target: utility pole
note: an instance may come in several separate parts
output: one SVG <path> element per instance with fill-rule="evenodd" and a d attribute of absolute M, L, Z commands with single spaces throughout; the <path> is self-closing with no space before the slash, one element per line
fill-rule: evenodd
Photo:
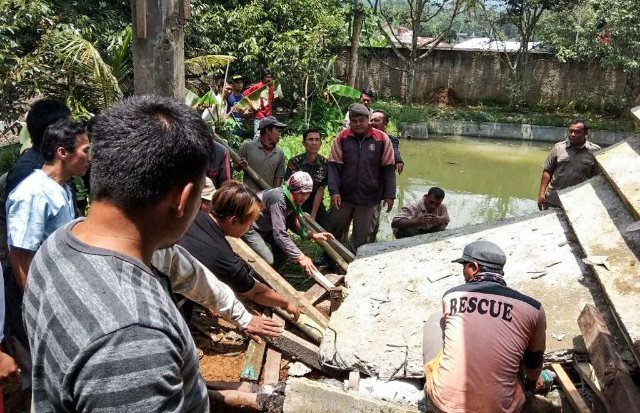
<path fill-rule="evenodd" d="M 190 5 L 189 0 L 131 0 L 134 41 L 133 44 L 134 85 L 135 94 L 153 94 L 173 97 L 183 101 L 185 90 L 184 77 L 184 25 L 190 17 Z"/>

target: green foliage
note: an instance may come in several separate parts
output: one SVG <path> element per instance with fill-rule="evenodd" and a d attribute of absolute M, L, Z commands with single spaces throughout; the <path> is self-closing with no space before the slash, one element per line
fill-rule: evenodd
<path fill-rule="evenodd" d="M 0 148 L 0 175 L 8 171 L 15 162 L 16 162 L 20 155 L 20 144 L 16 144 L 5 146 Z"/>
<path fill-rule="evenodd" d="M 274 78 L 282 81 L 285 101 L 294 106 L 304 97 L 304 90 L 317 91 L 323 82 L 327 61 L 337 53 L 345 38 L 343 10 L 338 0 L 305 0 L 217 1 L 193 0 L 192 5 L 192 19 L 185 32 L 188 56 L 206 54 L 228 54 L 239 58 L 232 66 L 232 73 L 239 73 L 257 81 L 262 67 L 268 67 L 274 74 Z"/>
<path fill-rule="evenodd" d="M 31 98 L 43 95 L 65 99 L 69 97 L 88 111 L 96 111 L 131 88 L 131 31 L 126 29 L 132 17 L 129 0 L 112 0 L 108 1 L 90 0 L 77 1 L 65 0 L 3 0 L 0 4 L 0 120 L 13 120 L 26 110 L 25 103 Z M 121 93 L 116 90 L 115 85 L 120 89 Z"/>

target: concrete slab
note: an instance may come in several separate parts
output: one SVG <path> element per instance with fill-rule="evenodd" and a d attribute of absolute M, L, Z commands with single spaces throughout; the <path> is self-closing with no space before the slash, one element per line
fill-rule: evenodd
<path fill-rule="evenodd" d="M 346 412 L 359 413 L 419 413 L 418 409 L 414 407 L 385 401 L 371 396 L 352 391 L 346 392 L 340 388 L 302 378 L 289 378 L 287 382 L 283 412 L 288 413 L 342 413 Z"/>
<path fill-rule="evenodd" d="M 640 220 L 640 186 L 639 182 L 640 172 L 640 136 L 635 136 L 601 151 L 596 156 L 596 160 L 620 197 L 625 202 L 636 219 Z"/>
<path fill-rule="evenodd" d="M 584 303 L 592 303 L 597 284 L 586 267 L 579 259 L 567 238 L 568 227 L 557 213 L 537 213 L 530 216 L 504 222 L 500 225 L 482 225 L 458 229 L 363 247 L 349 269 L 345 282 L 350 288 L 349 294 L 339 310 L 333 313 L 320 348 L 320 358 L 324 362 L 346 370 L 356 369 L 371 376 L 383 378 L 423 377 L 422 342 L 422 325 L 431 313 L 441 311 L 441 297 L 445 291 L 464 282 L 461 273 L 461 265 L 449 262 L 459 257 L 465 244 L 478 239 L 486 239 L 499 244 L 508 255 L 505 279 L 510 286 L 541 301 L 545 307 L 547 315 L 547 351 L 564 350 L 582 346 L 576 320 Z"/>
<path fill-rule="evenodd" d="M 632 216 L 604 176 L 599 175 L 580 185 L 559 192 L 561 201 L 585 255 L 607 257 L 607 267 L 600 265 L 593 265 L 594 271 L 610 304 L 616 320 L 636 359 L 640 364 L 640 316 L 640 263 L 639 259 L 640 249 L 640 232 L 623 232 L 635 220 Z"/>

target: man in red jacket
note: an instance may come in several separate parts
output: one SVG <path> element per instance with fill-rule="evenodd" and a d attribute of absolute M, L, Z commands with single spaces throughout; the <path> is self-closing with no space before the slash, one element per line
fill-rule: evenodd
<path fill-rule="evenodd" d="M 337 238 L 343 233 L 353 218 L 352 245 L 354 250 L 367 243 L 373 234 L 378 213 L 378 204 L 383 201 L 389 212 L 393 206 L 396 190 L 395 161 L 392 144 L 387 134 L 369 125 L 369 110 L 361 103 L 354 103 L 349 107 L 350 127 L 340 132 L 333 143 L 328 161 L 329 171 L 328 184 L 331 197 L 332 210 L 329 219 L 332 225 L 332 232 Z"/>
<path fill-rule="evenodd" d="M 261 73 L 261 81 L 252 85 L 242 93 L 245 97 L 268 84 L 268 99 L 266 100 L 260 97 L 260 105 L 254 116 L 254 137 L 258 137 L 258 127 L 261 120 L 272 115 L 272 107 L 274 96 L 273 76 L 270 70 L 265 68 Z"/>

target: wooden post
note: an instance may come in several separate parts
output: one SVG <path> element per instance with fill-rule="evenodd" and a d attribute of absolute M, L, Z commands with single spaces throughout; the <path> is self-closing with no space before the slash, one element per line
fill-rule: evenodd
<path fill-rule="evenodd" d="M 617 352 L 612 340 L 611 335 L 602 317 L 594 306 L 590 304 L 586 304 L 577 320 L 581 331 L 594 369 L 601 387 L 601 391 L 607 408 L 611 412 L 640 413 L 640 395 L 623 361 Z"/>
<path fill-rule="evenodd" d="M 324 329 L 328 324 L 328 318 L 323 315 L 310 304 L 300 299 L 300 292 L 294 288 L 276 271 L 243 241 L 237 238 L 227 237 L 227 239 L 235 253 L 248 263 L 260 278 L 268 285 L 276 291 L 286 297 L 299 307 L 308 317 Z"/>
<path fill-rule="evenodd" d="M 132 12 L 133 32 L 136 34 L 133 41 L 134 88 L 136 94 L 152 94 L 173 97 L 183 102 L 185 93 L 184 74 L 184 37 L 183 0 L 159 0 L 155 1 L 137 0 L 131 2 Z M 147 10 L 140 10 L 143 6 Z"/>

